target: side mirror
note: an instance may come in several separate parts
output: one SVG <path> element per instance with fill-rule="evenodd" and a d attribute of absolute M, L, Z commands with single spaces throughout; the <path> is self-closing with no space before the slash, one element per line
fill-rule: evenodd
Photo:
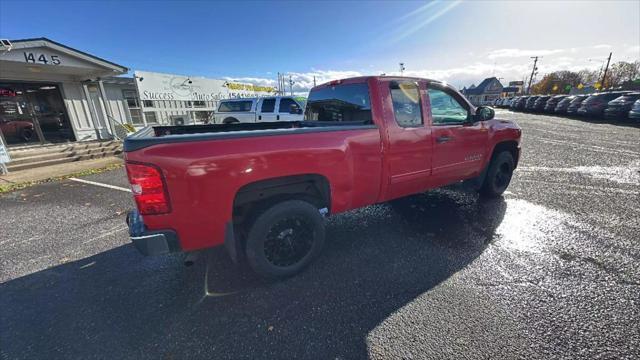
<path fill-rule="evenodd" d="M 297 104 L 293 104 L 289 106 L 291 107 L 290 108 L 289 113 L 292 114 L 301 114 L 302 112 L 300 108 Z"/>
<path fill-rule="evenodd" d="M 493 119 L 495 115 L 495 112 L 491 107 L 481 106 L 476 109 L 476 120 L 481 121 L 485 121 Z"/>

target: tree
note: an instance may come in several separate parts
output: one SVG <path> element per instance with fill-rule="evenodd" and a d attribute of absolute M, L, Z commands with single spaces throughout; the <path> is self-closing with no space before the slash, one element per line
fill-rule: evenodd
<path fill-rule="evenodd" d="M 621 61 L 615 63 L 611 66 L 609 71 L 607 75 L 605 87 L 618 87 L 627 82 L 630 82 L 639 78 L 640 76 L 640 61 L 630 62 Z"/>
<path fill-rule="evenodd" d="M 545 75 L 542 80 L 533 85 L 532 90 L 532 94 L 561 94 L 568 93 L 572 87 L 575 87 L 582 82 L 582 78 L 580 74 L 572 71 L 557 71 Z"/>
<path fill-rule="evenodd" d="M 600 72 L 595 70 L 583 69 L 578 72 L 580 78 L 583 85 L 591 85 L 599 81 Z"/>

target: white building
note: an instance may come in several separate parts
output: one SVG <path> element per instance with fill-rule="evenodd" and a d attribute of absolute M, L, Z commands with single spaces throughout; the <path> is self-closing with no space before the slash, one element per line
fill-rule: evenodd
<path fill-rule="evenodd" d="M 130 71 L 126 67 L 45 38 L 4 41 L 0 42 L 0 135 L 9 146 L 77 141 L 112 139 L 122 135 L 122 124 L 131 124 L 138 128 L 151 124 L 196 123 L 207 123 L 212 119 L 218 98 L 264 95 L 271 93 L 276 89 L 258 87 L 250 84 L 229 83 L 224 80 L 208 79 L 196 77 L 192 78 L 176 75 L 143 72 L 145 77 L 119 77 Z M 165 91 L 174 92 L 170 98 L 139 96 L 144 87 L 156 95 Z"/>
<path fill-rule="evenodd" d="M 11 41 L 10 45 L 4 42 L 0 49 L 0 131 L 8 145 L 112 138 L 113 129 L 110 128 L 107 118 L 110 114 L 105 95 L 104 83 L 98 79 L 124 74 L 129 70 L 125 67 L 44 38 Z"/>

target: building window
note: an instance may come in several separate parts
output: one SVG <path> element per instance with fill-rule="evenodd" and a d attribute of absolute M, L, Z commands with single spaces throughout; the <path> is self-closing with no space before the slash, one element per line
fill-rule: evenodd
<path fill-rule="evenodd" d="M 134 124 L 143 124 L 142 113 L 140 108 L 140 104 L 139 99 L 135 90 L 122 90 L 123 96 L 129 109 L 131 117 L 131 122 Z"/>
<path fill-rule="evenodd" d="M 129 110 L 131 117 L 131 122 L 134 124 L 143 124 L 142 113 L 140 109 L 129 109 Z"/>
<path fill-rule="evenodd" d="M 205 101 L 194 101 L 193 104 L 194 107 L 206 107 L 206 105 Z"/>
<path fill-rule="evenodd" d="M 138 108 L 140 107 L 139 102 L 139 100 L 137 96 L 136 91 L 132 90 L 123 90 L 123 96 L 125 99 L 129 108 Z"/>
<path fill-rule="evenodd" d="M 156 114 L 155 112 L 144 112 L 145 120 L 146 118 L 147 123 L 157 123 L 157 119 Z"/>
<path fill-rule="evenodd" d="M 205 124 L 212 123 L 213 121 L 213 112 L 211 111 L 194 111 L 190 113 L 192 114 L 191 118 L 196 122 L 200 122 Z"/>
<path fill-rule="evenodd" d="M 151 100 L 144 100 L 143 103 L 144 107 L 149 108 L 155 107 L 154 106 L 154 102 Z"/>

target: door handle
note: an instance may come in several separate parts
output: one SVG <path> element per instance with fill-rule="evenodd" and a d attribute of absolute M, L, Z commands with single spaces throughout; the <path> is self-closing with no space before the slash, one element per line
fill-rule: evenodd
<path fill-rule="evenodd" d="M 262 120 L 262 116 L 260 114 L 258 117 L 258 120 Z"/>
<path fill-rule="evenodd" d="M 436 142 L 439 143 L 445 143 L 453 139 L 451 138 L 453 137 L 445 136 L 440 136 L 436 138 Z"/>
<path fill-rule="evenodd" d="M 276 120 L 280 120 L 280 115 L 277 115 L 277 116 Z"/>

